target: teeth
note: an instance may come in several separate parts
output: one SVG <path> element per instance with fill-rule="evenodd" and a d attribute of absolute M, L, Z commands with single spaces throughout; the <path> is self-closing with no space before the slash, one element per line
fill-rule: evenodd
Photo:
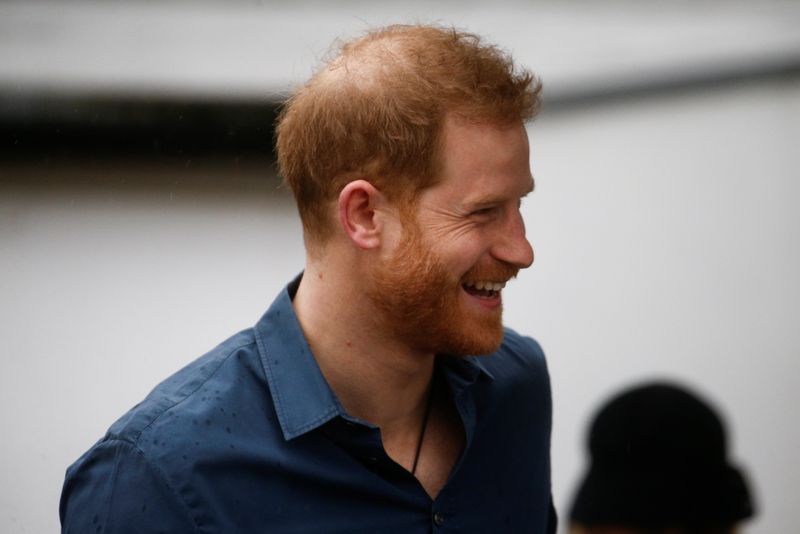
<path fill-rule="evenodd" d="M 501 291 L 507 283 L 503 282 L 477 281 L 475 282 L 468 282 L 464 284 L 471 287 L 473 287 L 478 290 Z"/>

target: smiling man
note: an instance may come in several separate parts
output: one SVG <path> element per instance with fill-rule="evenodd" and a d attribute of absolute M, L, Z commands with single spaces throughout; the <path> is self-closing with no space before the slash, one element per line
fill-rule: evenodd
<path fill-rule="evenodd" d="M 278 121 L 277 147 L 280 172 L 295 195 L 304 230 L 307 258 L 304 272 L 286 287 L 255 327 L 234 336 L 157 387 L 68 470 L 61 505 L 63 532 L 490 532 L 555 532 L 555 515 L 551 504 L 549 446 L 551 422 L 550 388 L 543 355 L 537 343 L 502 326 L 502 289 L 534 259 L 520 212 L 521 199 L 533 190 L 525 122 L 537 113 L 540 86 L 529 72 L 516 70 L 507 55 L 473 35 L 449 29 L 423 26 L 392 26 L 350 42 L 288 101 Z"/>

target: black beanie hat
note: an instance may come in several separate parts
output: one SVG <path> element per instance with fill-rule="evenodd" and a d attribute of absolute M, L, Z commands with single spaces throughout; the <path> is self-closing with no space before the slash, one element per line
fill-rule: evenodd
<path fill-rule="evenodd" d="M 591 465 L 577 492 L 570 513 L 570 520 L 585 525 L 613 525 L 646 528 L 669 526 L 728 526 L 753 515 L 754 510 L 746 484 L 740 472 L 727 462 L 726 439 L 723 423 L 710 406 L 682 387 L 666 383 L 651 383 L 627 390 L 609 401 L 596 415 L 591 426 L 588 443 Z"/>

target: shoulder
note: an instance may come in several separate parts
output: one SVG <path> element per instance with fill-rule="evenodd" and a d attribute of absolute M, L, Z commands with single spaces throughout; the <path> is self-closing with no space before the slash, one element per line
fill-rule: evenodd
<path fill-rule="evenodd" d="M 226 428 L 230 428 L 232 423 L 223 419 L 230 417 L 238 417 L 237 410 L 242 398 L 257 397 L 252 391 L 263 389 L 265 382 L 252 331 L 246 330 L 235 335 L 158 384 L 145 398 L 112 424 L 104 436 L 67 470 L 67 478 L 97 471 L 97 464 L 114 460 L 106 452 L 110 450 L 156 466 L 166 474 L 182 473 L 180 461 L 193 447 L 210 452 L 209 446 L 219 447 Z M 94 465 L 94 471 L 86 469 Z"/>
<path fill-rule="evenodd" d="M 196 521 L 193 513 L 157 465 L 147 459 L 144 453 L 132 443 L 116 439 L 104 439 L 93 447 L 68 469 L 60 501 L 59 512 L 63 532 L 113 532 L 117 533 L 152 532 L 195 533 Z"/>
<path fill-rule="evenodd" d="M 197 496 L 189 489 L 199 467 L 237 454 L 232 434 L 241 434 L 244 428 L 264 436 L 270 431 L 265 378 L 252 330 L 246 330 L 233 336 L 157 385 L 144 400 L 131 409 L 111 426 L 105 436 L 68 468 L 62 494 L 62 521 L 67 521 L 80 531 L 88 524 L 94 528 L 105 514 L 84 517 L 83 509 L 93 503 L 106 508 L 106 516 L 127 517 L 137 510 L 160 510 L 151 517 L 172 517 L 176 523 L 191 525 L 193 512 L 186 502 L 195 502 Z M 149 495 L 155 496 L 153 503 L 144 497 Z M 259 426 L 253 421 L 264 421 Z"/>
<path fill-rule="evenodd" d="M 230 389 L 229 379 L 233 379 L 238 384 L 248 375 L 247 368 L 258 361 L 253 332 L 248 329 L 231 337 L 161 382 L 150 392 L 146 398 L 128 411 L 109 428 L 106 438 L 127 441 L 146 451 L 148 447 L 142 440 L 143 435 L 161 427 L 166 420 L 172 420 L 167 429 L 185 415 L 203 416 L 207 410 L 213 410 L 214 401 L 223 401 L 222 391 L 218 385 L 224 385 L 224 389 Z"/>
<path fill-rule="evenodd" d="M 523 361 L 530 363 L 536 363 L 544 365 L 544 353 L 539 343 L 533 338 L 519 334 L 513 329 L 506 327 L 503 341 L 498 352 L 512 354 Z"/>
<path fill-rule="evenodd" d="M 502 407 L 517 413 L 524 409 L 533 411 L 526 412 L 528 417 L 541 421 L 549 426 L 552 406 L 552 394 L 549 374 L 544 353 L 539 343 L 532 338 L 521 335 L 511 329 L 506 329 L 504 339 L 499 349 L 490 355 L 479 357 L 478 360 L 491 377 L 491 381 L 487 388 L 487 405 Z M 490 403 L 489 398 L 493 399 Z"/>
<path fill-rule="evenodd" d="M 479 358 L 481 362 L 494 377 L 502 381 L 507 380 L 515 381 L 522 380 L 528 383 L 531 379 L 540 382 L 549 383 L 549 377 L 544 353 L 538 342 L 530 337 L 524 336 L 509 328 L 506 328 L 504 338 L 500 347 L 496 352 L 488 356 Z"/>

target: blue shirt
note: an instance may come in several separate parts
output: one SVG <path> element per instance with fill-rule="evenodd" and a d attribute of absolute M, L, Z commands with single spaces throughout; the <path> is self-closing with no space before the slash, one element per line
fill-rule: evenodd
<path fill-rule="evenodd" d="M 347 414 L 322 375 L 299 326 L 291 303 L 299 278 L 286 288 L 254 327 L 237 334 L 161 383 L 141 402 L 110 427 L 109 432 L 67 470 L 60 506 L 62 532 L 78 534 L 103 533 L 254 533 L 375 532 L 384 533 L 473 532 L 555 532 L 555 518 L 551 505 L 549 448 L 551 424 L 550 383 L 541 349 L 535 341 L 507 330 L 501 348 L 491 355 L 478 357 L 437 357 L 437 372 L 450 391 L 464 427 L 465 446 L 443 489 L 433 501 L 413 476 L 386 456 L 377 427 Z"/>

